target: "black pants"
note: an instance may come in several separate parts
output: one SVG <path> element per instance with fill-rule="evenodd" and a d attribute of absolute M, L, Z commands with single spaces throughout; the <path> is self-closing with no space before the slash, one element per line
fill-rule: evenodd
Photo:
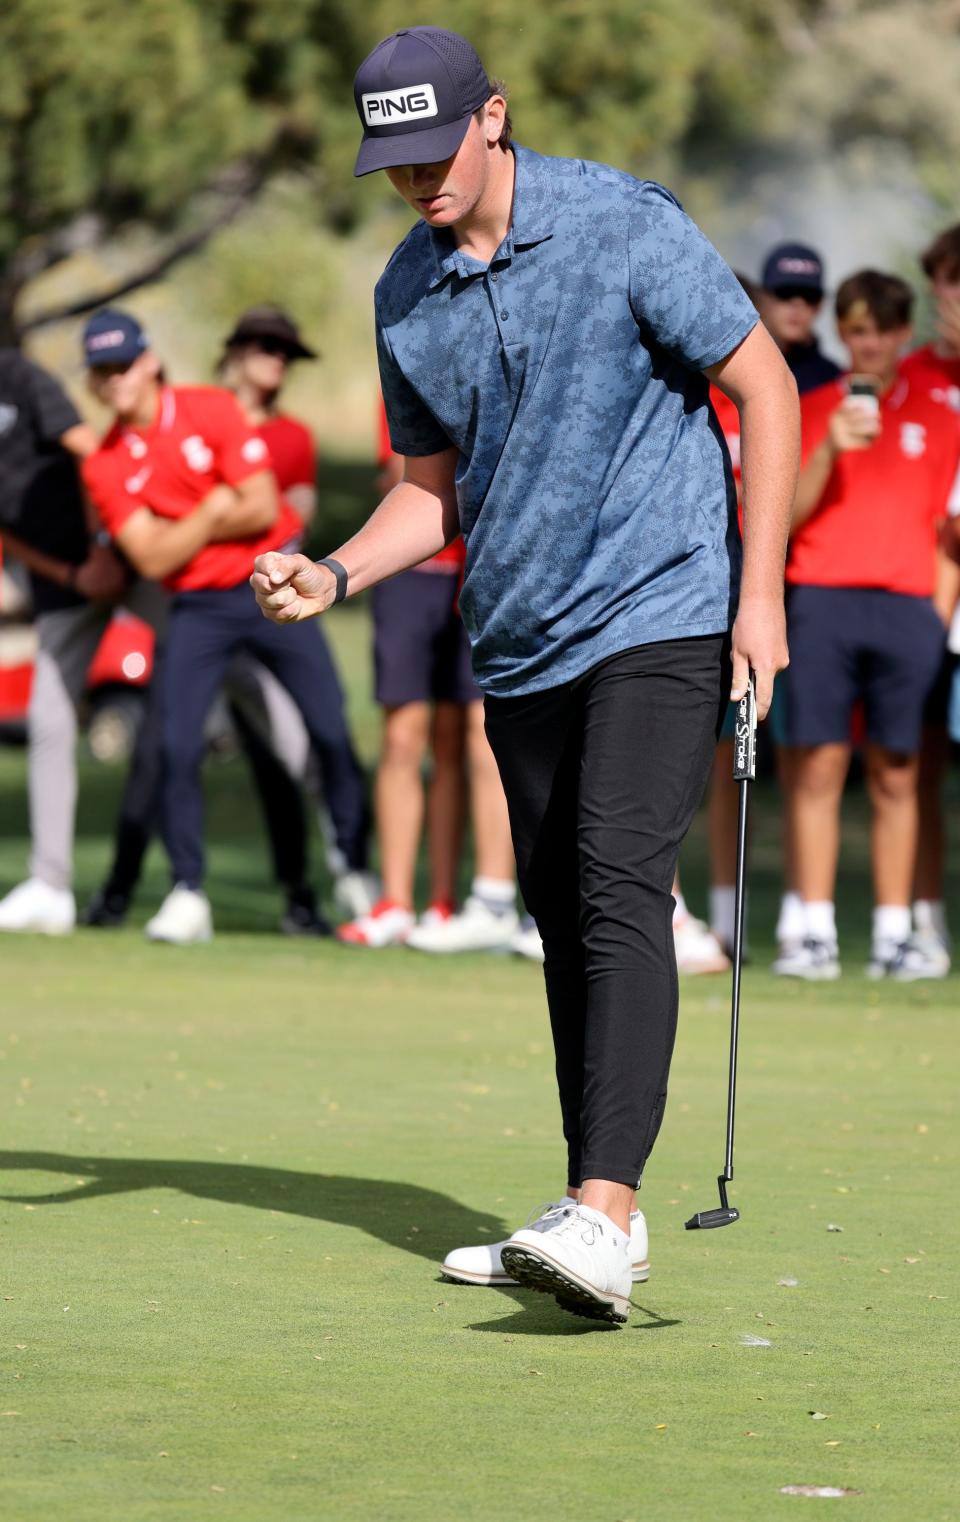
<path fill-rule="evenodd" d="M 140 878 L 146 853 L 160 826 L 162 719 L 160 698 L 163 651 L 161 646 L 155 656 L 153 682 L 130 762 L 115 833 L 113 864 L 103 889 L 108 896 L 131 897 Z M 230 703 L 230 712 L 253 777 L 268 834 L 276 879 L 288 891 L 306 888 L 308 828 L 301 789 L 239 704 Z"/>
<path fill-rule="evenodd" d="M 554 1042 L 570 1186 L 597 1177 L 636 1187 L 662 1121 L 677 1021 L 678 985 L 672 926 L 672 887 L 679 849 L 704 790 L 729 689 L 728 640 L 721 635 L 643 645 L 610 658 L 572 682 L 527 696 L 485 699 L 486 727 L 506 791 L 521 891 L 544 942 L 546 987 Z"/>
<path fill-rule="evenodd" d="M 204 746 L 204 724 L 234 651 L 244 649 L 260 659 L 292 697 L 300 711 L 321 766 L 324 793 L 334 828 L 337 845 L 351 870 L 365 868 L 369 819 L 362 773 L 347 730 L 342 693 L 329 651 L 320 631 L 305 623 L 282 626 L 263 619 L 247 584 L 230 589 L 179 593 L 172 602 L 163 668 L 159 684 L 162 711 L 163 829 L 175 881 L 196 889 L 203 881 L 203 811 L 200 770 Z"/>

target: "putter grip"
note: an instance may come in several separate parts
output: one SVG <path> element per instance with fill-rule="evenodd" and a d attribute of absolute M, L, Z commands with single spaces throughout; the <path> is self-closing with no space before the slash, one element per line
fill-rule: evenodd
<path fill-rule="evenodd" d="M 750 672 L 747 691 L 738 703 L 735 724 L 733 777 L 736 782 L 755 780 L 757 716 L 754 675 Z"/>

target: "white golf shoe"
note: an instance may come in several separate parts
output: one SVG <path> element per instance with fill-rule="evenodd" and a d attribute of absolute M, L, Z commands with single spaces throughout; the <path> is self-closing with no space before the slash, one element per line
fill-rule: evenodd
<path fill-rule="evenodd" d="M 519 925 L 511 941 L 510 948 L 513 953 L 522 957 L 542 964 L 544 960 L 544 953 L 542 941 L 535 922 L 531 916 L 525 916 Z"/>
<path fill-rule="evenodd" d="M 502 1242 L 455 1249 L 448 1254 L 442 1265 L 441 1271 L 445 1277 L 461 1283 L 500 1287 L 519 1283 L 504 1266 L 501 1259 L 501 1250 L 509 1244 Z M 630 1219 L 630 1244 L 631 1274 L 633 1282 L 646 1282 L 650 1272 L 647 1225 L 642 1211 L 634 1210 Z M 552 1231 L 561 1223 L 565 1214 L 576 1206 L 577 1202 L 567 1195 L 562 1200 L 539 1207 L 523 1229 L 529 1232 L 544 1233 Z"/>
<path fill-rule="evenodd" d="M 621 1325 L 628 1320 L 632 1282 L 631 1241 L 607 1216 L 592 1208 L 577 1204 L 559 1211 L 561 1218 L 555 1228 L 539 1232 L 524 1227 L 502 1247 L 501 1262 L 521 1286 L 553 1295 L 561 1307 L 576 1315 Z"/>
<path fill-rule="evenodd" d="M 518 928 L 519 919 L 515 909 L 511 908 L 497 914 L 476 896 L 469 896 L 460 912 L 432 925 L 420 924 L 412 931 L 406 943 L 409 948 L 433 954 L 447 954 L 474 951 L 508 951 Z"/>
<path fill-rule="evenodd" d="M 724 973 L 730 969 L 730 961 L 719 940 L 704 922 L 689 915 L 674 922 L 674 938 L 678 972 L 687 975 L 704 975 Z"/>
<path fill-rule="evenodd" d="M 415 924 L 415 916 L 411 910 L 389 899 L 381 899 L 370 911 L 338 927 L 335 933 L 338 940 L 345 944 L 377 949 L 404 944 Z"/>
<path fill-rule="evenodd" d="M 841 969 L 838 957 L 837 943 L 807 937 L 803 942 L 782 952 L 770 969 L 775 976 L 796 978 L 807 981 L 831 981 L 839 978 Z"/>
<path fill-rule="evenodd" d="M 148 940 L 178 945 L 198 944 L 211 941 L 213 935 L 212 916 L 209 900 L 203 892 L 178 884 L 169 893 L 158 911 L 146 924 L 144 934 Z"/>
<path fill-rule="evenodd" d="M 888 978 L 894 981 L 905 982 L 942 979 L 949 974 L 951 963 L 949 952 L 933 930 L 913 932 L 908 939 L 900 943 L 888 942 L 874 943 L 865 976 L 873 980 Z"/>
<path fill-rule="evenodd" d="M 37 878 L 30 878 L 11 890 L 0 902 L 0 932 L 31 932 L 52 935 L 64 935 L 73 931 L 76 921 L 75 901 L 71 891 L 57 889 Z"/>

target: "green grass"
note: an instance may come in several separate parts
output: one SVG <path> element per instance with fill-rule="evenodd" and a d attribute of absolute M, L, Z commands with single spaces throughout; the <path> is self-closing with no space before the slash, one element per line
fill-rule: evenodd
<path fill-rule="evenodd" d="M 843 907 L 848 974 L 832 988 L 782 986 L 765 973 L 775 889 L 775 798 L 759 789 L 753 882 L 754 962 L 745 977 L 736 1228 L 706 1235 L 682 1231 L 688 1213 L 713 1204 L 722 1155 L 727 982 L 686 982 L 670 1107 L 644 1190 L 654 1269 L 626 1331 L 597 1330 L 539 1297 L 443 1284 L 435 1266 L 450 1245 L 494 1239 L 564 1183 L 540 972 L 500 958 L 425 964 L 410 953 L 353 954 L 337 946 L 293 944 L 267 932 L 277 909 L 241 764 L 211 769 L 211 892 L 223 933 L 212 946 L 181 951 L 145 945 L 137 932 L 3 940 L 0 1072 L 6 1121 L 0 1169 L 2 1359 L 0 1509 L 9 1522 L 233 1522 L 486 1521 L 551 1522 L 757 1522 L 824 1504 L 779 1495 L 787 1483 L 835 1484 L 862 1492 L 838 1506 L 872 1522 L 955 1518 L 955 1442 L 957 985 L 869 986 L 860 975 L 868 901 L 861 804 L 853 799 Z M 81 895 L 102 873 L 115 773 L 85 768 L 79 868 Z M 24 852 L 23 755 L 0 755 L 0 880 L 16 880 Z M 363 623 L 340 630 L 366 754 L 376 739 L 361 680 Z M 685 863 L 695 899 L 702 881 L 702 833 L 696 831 Z M 164 878 L 157 858 L 140 905 L 148 913 Z"/>

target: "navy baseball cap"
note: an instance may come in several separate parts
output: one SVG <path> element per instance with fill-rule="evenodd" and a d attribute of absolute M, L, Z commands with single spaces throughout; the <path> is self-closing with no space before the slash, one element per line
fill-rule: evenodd
<path fill-rule="evenodd" d="M 786 289 L 807 290 L 822 297 L 824 290 L 824 278 L 823 263 L 816 250 L 800 243 L 783 243 L 774 247 L 768 254 L 763 267 L 762 287 L 771 292 Z"/>
<path fill-rule="evenodd" d="M 148 344 L 146 334 L 138 321 L 131 315 L 118 309 L 104 308 L 92 316 L 86 326 L 83 336 L 84 359 L 88 369 L 102 365 L 130 364 L 146 351 Z"/>
<path fill-rule="evenodd" d="M 472 45 L 453 31 L 423 26 L 400 30 L 381 42 L 360 65 L 354 80 L 354 95 L 364 132 L 354 171 L 357 177 L 386 168 L 443 161 L 458 150 L 473 115 L 493 93 L 485 69 Z"/>

